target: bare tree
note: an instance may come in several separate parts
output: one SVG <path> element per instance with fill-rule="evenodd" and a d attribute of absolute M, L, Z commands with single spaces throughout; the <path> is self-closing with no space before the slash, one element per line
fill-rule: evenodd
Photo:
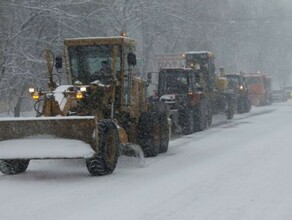
<path fill-rule="evenodd" d="M 224 65 L 228 72 L 238 72 L 242 70 L 246 72 L 261 70 L 272 74 L 282 82 L 290 81 L 291 57 L 291 20 L 290 12 L 292 4 L 286 0 L 273 0 L 269 1 L 257 0 L 236 1 L 230 0 L 217 1 L 211 0 L 184 0 L 180 1 L 170 0 L 94 0 L 78 1 L 74 0 L 56 1 L 31 1 L 1 0 L 0 5 L 0 84 L 1 102 L 6 102 L 8 111 L 12 112 L 16 106 L 19 113 L 22 100 L 28 100 L 26 89 L 29 85 L 34 84 L 45 86 L 47 82 L 46 69 L 44 65 L 43 50 L 48 47 L 57 53 L 63 53 L 63 39 L 70 37 L 103 36 L 117 36 L 122 32 L 127 32 L 128 36 L 135 38 L 138 42 L 137 53 L 141 67 L 142 77 L 146 72 L 155 70 L 155 54 L 159 53 L 180 52 L 190 50 L 210 50 L 216 53 L 216 65 Z"/>

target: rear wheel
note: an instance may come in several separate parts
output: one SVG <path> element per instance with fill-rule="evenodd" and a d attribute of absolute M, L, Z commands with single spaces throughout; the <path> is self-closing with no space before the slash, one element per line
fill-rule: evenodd
<path fill-rule="evenodd" d="M 164 153 L 168 151 L 169 139 L 169 130 L 168 119 L 166 113 L 160 113 L 159 119 L 160 123 L 160 144 L 159 153 Z"/>
<path fill-rule="evenodd" d="M 229 120 L 233 119 L 234 113 L 232 109 L 228 109 L 226 113 L 227 119 Z"/>
<path fill-rule="evenodd" d="M 235 101 L 234 97 L 230 96 L 228 96 L 227 99 L 227 106 L 226 115 L 228 120 L 233 119 L 234 115 L 234 111 Z"/>
<path fill-rule="evenodd" d="M 246 113 L 246 103 L 244 99 L 243 98 L 239 98 L 237 106 L 237 112 L 240 114 L 244 113 L 245 111 Z"/>
<path fill-rule="evenodd" d="M 246 97 L 245 108 L 245 112 L 250 112 L 251 108 L 251 103 L 249 99 L 247 98 Z"/>
<path fill-rule="evenodd" d="M 119 152 L 119 140 L 117 128 L 113 122 L 109 120 L 104 120 L 99 123 L 98 127 L 99 131 L 99 136 L 98 151 L 92 158 L 86 159 L 86 165 L 88 170 L 91 175 L 96 176 L 100 176 L 107 175 L 113 172 L 116 166 L 118 160 Z"/>
<path fill-rule="evenodd" d="M 140 116 L 137 128 L 137 140 L 138 144 L 142 147 L 144 154 L 147 157 L 154 157 L 158 155 L 160 148 L 160 126 L 157 113 L 145 112 Z"/>
<path fill-rule="evenodd" d="M 14 160 L 1 160 L 0 163 L 0 171 L 4 174 L 8 175 L 12 175 L 19 174 L 25 172 L 29 164 L 29 160 L 16 159 Z"/>
<path fill-rule="evenodd" d="M 194 131 L 194 112 L 192 110 L 186 109 L 184 109 L 179 111 L 179 121 L 182 129 L 182 133 L 185 135 L 192 134 Z"/>
<path fill-rule="evenodd" d="M 206 114 L 207 126 L 206 126 L 207 128 L 211 126 L 212 122 L 212 114 L 213 116 L 212 112 L 212 108 L 211 103 L 209 99 L 206 99 Z"/>

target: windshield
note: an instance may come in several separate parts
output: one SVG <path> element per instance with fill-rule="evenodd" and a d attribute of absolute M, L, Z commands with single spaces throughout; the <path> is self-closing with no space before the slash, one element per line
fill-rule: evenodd
<path fill-rule="evenodd" d="M 176 70 L 166 70 L 168 71 L 163 71 L 159 73 L 159 93 L 160 95 L 173 93 L 174 94 L 184 93 L 188 91 L 189 86 L 189 81 L 188 72 L 184 71 Z"/>
<path fill-rule="evenodd" d="M 228 88 L 236 88 L 240 82 L 239 83 L 239 78 L 236 76 L 230 75 L 226 75 L 226 77 L 228 80 Z"/>
<path fill-rule="evenodd" d="M 112 75 L 113 47 L 113 45 L 86 45 L 84 46 L 72 46 L 68 48 L 70 66 L 73 82 L 77 80 L 81 81 L 84 84 L 88 84 L 94 80 L 98 80 L 102 81 L 106 76 L 104 75 Z M 117 60 L 116 70 L 119 70 L 119 56 Z"/>
<path fill-rule="evenodd" d="M 259 84 L 263 83 L 263 79 L 260 77 L 245 77 L 245 80 L 246 84 L 250 85 L 253 84 Z"/>

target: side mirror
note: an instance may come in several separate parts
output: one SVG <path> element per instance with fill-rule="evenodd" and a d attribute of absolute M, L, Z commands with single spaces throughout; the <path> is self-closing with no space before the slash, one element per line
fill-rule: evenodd
<path fill-rule="evenodd" d="M 55 65 L 56 69 L 61 69 L 62 67 L 63 61 L 62 56 L 57 56 L 55 59 Z"/>
<path fill-rule="evenodd" d="M 128 65 L 130 65 L 135 66 L 137 62 L 136 57 L 137 56 L 133 53 L 128 53 L 127 59 Z"/>
<path fill-rule="evenodd" d="M 148 72 L 147 77 L 147 81 L 150 85 L 152 82 L 152 72 Z"/>

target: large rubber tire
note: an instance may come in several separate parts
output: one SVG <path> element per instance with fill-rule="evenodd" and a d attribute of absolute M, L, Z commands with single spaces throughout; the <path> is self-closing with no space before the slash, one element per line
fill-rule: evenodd
<path fill-rule="evenodd" d="M 207 98 L 205 101 L 206 101 L 206 113 L 207 127 L 205 128 L 209 128 L 211 126 L 212 122 L 213 115 L 212 110 L 211 100 Z"/>
<path fill-rule="evenodd" d="M 229 120 L 233 119 L 234 115 L 235 105 L 235 101 L 234 97 L 230 96 L 228 96 L 227 99 L 228 100 L 227 103 L 227 108 L 226 112 L 227 120 Z"/>
<path fill-rule="evenodd" d="M 29 160 L 19 159 L 16 159 L 12 160 L 1 160 L 0 163 L 0 171 L 4 174 L 8 175 L 12 175 L 19 174 L 25 172 L 29 164 Z"/>
<path fill-rule="evenodd" d="M 192 110 L 188 109 L 182 109 L 180 110 L 179 111 L 179 123 L 182 129 L 182 134 L 187 135 L 192 134 L 194 131 L 194 112 Z"/>
<path fill-rule="evenodd" d="M 207 110 L 207 106 L 205 100 L 202 99 L 199 106 L 195 108 L 194 115 L 194 131 L 202 131 L 206 129 L 207 126 L 208 128 L 208 114 L 206 114 Z"/>
<path fill-rule="evenodd" d="M 119 138 L 117 129 L 114 123 L 110 120 L 101 120 L 98 125 L 99 133 L 98 131 L 99 135 L 98 152 L 91 158 L 86 159 L 86 165 L 88 170 L 91 175 L 96 176 L 102 176 L 110 174 L 114 171 L 118 160 L 119 154 Z"/>
<path fill-rule="evenodd" d="M 234 111 L 231 109 L 227 109 L 226 114 L 228 120 L 229 120 L 233 119 L 234 115 Z"/>
<path fill-rule="evenodd" d="M 245 106 L 245 110 L 246 114 L 248 112 L 250 112 L 251 108 L 251 101 L 247 98 L 246 99 Z"/>
<path fill-rule="evenodd" d="M 159 153 L 164 153 L 168 151 L 169 142 L 170 134 L 169 130 L 168 119 L 166 113 L 161 113 L 159 114 L 160 134 L 160 144 Z"/>
<path fill-rule="evenodd" d="M 160 148 L 160 132 L 159 119 L 157 114 L 155 113 L 149 112 L 145 112 L 143 113 L 142 113 L 139 119 L 137 127 L 137 141 L 143 150 L 145 157 L 154 157 L 158 155 Z"/>
<path fill-rule="evenodd" d="M 246 100 L 245 102 L 244 98 L 239 98 L 237 105 L 237 112 L 240 114 L 244 113 L 245 111 L 246 113 Z"/>

